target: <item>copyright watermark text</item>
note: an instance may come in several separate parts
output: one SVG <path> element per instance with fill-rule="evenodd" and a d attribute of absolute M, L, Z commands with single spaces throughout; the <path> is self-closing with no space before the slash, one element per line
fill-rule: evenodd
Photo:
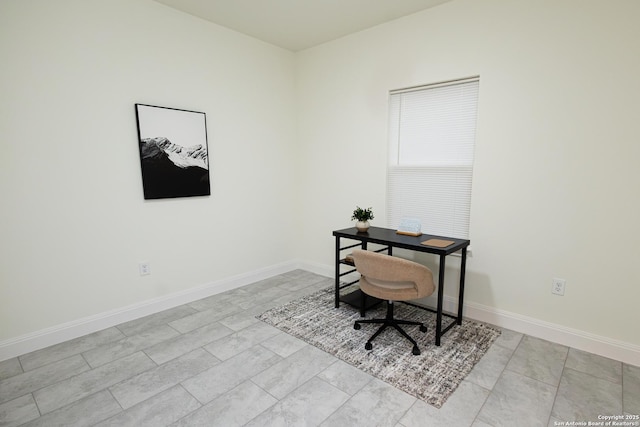
<path fill-rule="evenodd" d="M 597 420 L 590 420 L 584 421 L 580 420 L 572 421 L 555 421 L 553 426 L 560 426 L 564 427 L 571 426 L 593 426 L 612 427 L 616 426 L 631 427 L 640 427 L 640 415 L 623 414 L 625 415 L 598 415 Z"/>

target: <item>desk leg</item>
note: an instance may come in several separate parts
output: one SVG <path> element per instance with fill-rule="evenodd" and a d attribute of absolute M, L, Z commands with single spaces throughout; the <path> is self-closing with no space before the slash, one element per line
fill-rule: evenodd
<path fill-rule="evenodd" d="M 367 296 L 361 289 L 362 296 L 360 310 L 360 315 L 361 317 L 365 317 L 366 313 L 366 306 Z M 367 241 L 362 241 L 361 246 L 362 250 L 367 250 Z"/>
<path fill-rule="evenodd" d="M 436 346 L 440 346 L 440 340 L 442 332 L 442 324 L 443 302 L 444 289 L 445 273 L 445 264 L 446 256 L 441 254 L 440 258 L 439 267 L 438 287 L 437 306 L 436 333 L 435 342 Z"/>
<path fill-rule="evenodd" d="M 462 249 L 460 276 L 459 296 L 458 309 L 457 324 L 460 325 L 462 324 L 464 294 L 465 279 L 466 263 L 467 249 L 466 247 Z"/>
<path fill-rule="evenodd" d="M 335 308 L 339 308 L 340 292 L 340 237 L 336 235 L 335 242 Z"/>

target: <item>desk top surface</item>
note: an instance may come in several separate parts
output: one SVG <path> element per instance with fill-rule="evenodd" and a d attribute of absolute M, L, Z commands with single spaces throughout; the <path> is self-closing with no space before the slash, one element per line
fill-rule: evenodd
<path fill-rule="evenodd" d="M 377 227 L 370 227 L 367 232 L 360 232 L 354 227 L 333 231 L 333 236 L 357 240 L 385 245 L 424 252 L 447 255 L 469 246 L 471 240 L 424 234 L 417 236 L 412 236 L 397 234 L 396 230 L 392 229 Z M 430 239 L 452 240 L 454 243 L 444 248 L 425 245 L 421 243 Z"/>

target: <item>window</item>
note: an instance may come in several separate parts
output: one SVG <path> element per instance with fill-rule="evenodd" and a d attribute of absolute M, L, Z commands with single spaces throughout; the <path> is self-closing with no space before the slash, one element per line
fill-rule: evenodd
<path fill-rule="evenodd" d="M 423 233 L 460 238 L 469 238 L 469 231 L 472 179 L 479 83 L 479 77 L 394 91 L 390 92 L 389 133 L 389 159 L 387 177 L 387 226 L 397 228 L 403 218 L 415 218 L 421 221 Z"/>

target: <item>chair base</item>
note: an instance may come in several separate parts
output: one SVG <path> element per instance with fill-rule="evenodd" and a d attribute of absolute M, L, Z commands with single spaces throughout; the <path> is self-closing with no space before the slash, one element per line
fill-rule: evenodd
<path fill-rule="evenodd" d="M 354 325 L 354 329 L 358 330 L 361 328 L 361 324 L 383 324 L 369 339 L 365 345 L 366 350 L 372 350 L 372 341 L 388 327 L 393 327 L 403 336 L 410 341 L 413 345 L 412 353 L 415 355 L 420 355 L 420 350 L 415 340 L 408 335 L 399 325 L 420 325 L 420 331 L 424 333 L 427 329 L 422 322 L 411 321 L 395 319 L 393 315 L 393 301 L 387 301 L 387 311 L 385 319 L 368 319 L 355 321 Z"/>

